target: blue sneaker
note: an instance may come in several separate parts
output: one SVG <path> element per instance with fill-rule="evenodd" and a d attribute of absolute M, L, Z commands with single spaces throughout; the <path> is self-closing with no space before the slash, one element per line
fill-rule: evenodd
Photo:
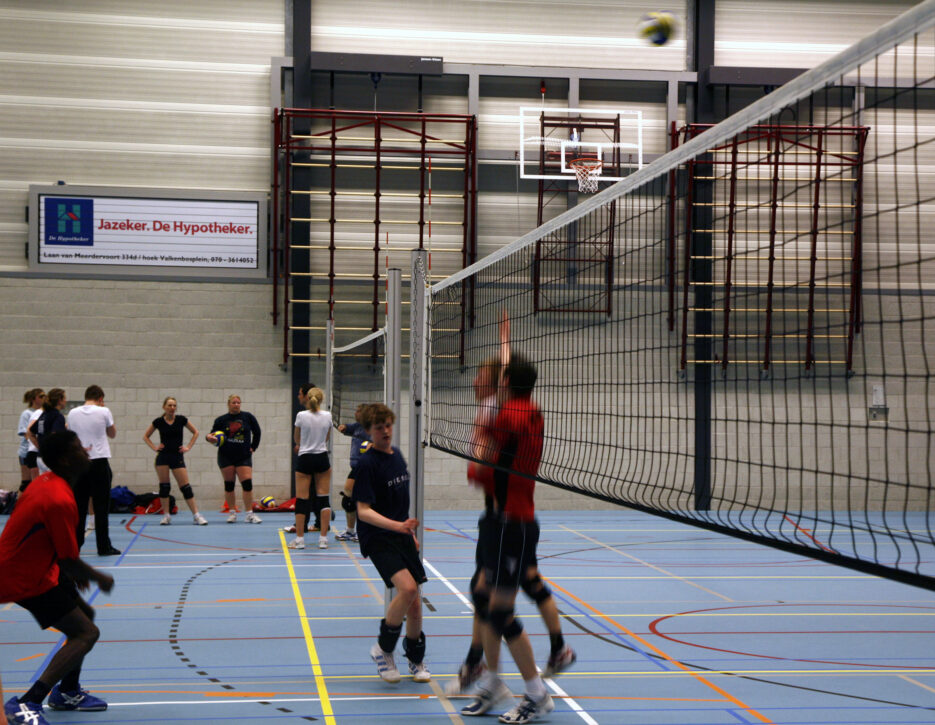
<path fill-rule="evenodd" d="M 13 723 L 27 725 L 49 725 L 47 720 L 42 715 L 43 709 L 42 705 L 28 702 L 21 702 L 14 696 L 4 704 L 4 712 L 9 723 Z"/>
<path fill-rule="evenodd" d="M 108 704 L 103 700 L 92 695 L 79 687 L 76 691 L 68 692 L 63 692 L 57 684 L 50 693 L 48 700 L 49 707 L 54 710 L 61 710 L 87 712 L 102 711 L 107 710 Z"/>

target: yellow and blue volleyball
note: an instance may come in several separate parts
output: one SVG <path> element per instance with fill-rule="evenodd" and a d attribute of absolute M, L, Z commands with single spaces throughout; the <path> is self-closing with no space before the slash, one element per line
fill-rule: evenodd
<path fill-rule="evenodd" d="M 648 13 L 642 17 L 638 25 L 638 35 L 657 47 L 665 44 L 670 40 L 676 29 L 676 21 L 674 15 L 668 12 L 661 11 Z"/>
<path fill-rule="evenodd" d="M 268 509 L 276 507 L 276 502 L 273 496 L 264 496 L 260 501 L 260 503 L 263 507 Z"/>
<path fill-rule="evenodd" d="M 219 447 L 225 444 L 226 438 L 226 434 L 222 431 L 216 431 L 211 434 L 216 440 L 214 444 Z"/>

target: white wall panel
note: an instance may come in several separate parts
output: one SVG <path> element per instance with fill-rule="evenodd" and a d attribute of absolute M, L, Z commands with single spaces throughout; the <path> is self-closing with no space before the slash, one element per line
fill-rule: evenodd
<path fill-rule="evenodd" d="M 637 36 L 636 29 L 640 16 L 652 8 L 641 2 L 613 0 L 585 0 L 573 3 L 562 0 L 543 0 L 533 3 L 517 0 L 412 0 L 389 4 L 381 0 L 345 0 L 313 4 L 313 48 L 321 51 L 342 52 L 363 48 L 375 53 L 443 56 L 447 62 L 557 66 L 561 67 L 684 69 L 684 0 L 667 3 L 665 8 L 680 18 L 680 31 L 666 47 L 651 47 Z"/>
<path fill-rule="evenodd" d="M 756 3 L 745 0 L 717 0 L 715 22 L 715 65 L 810 68 L 826 60 L 880 27 L 917 3 L 903 0 L 786 0 L 762 0 Z"/>

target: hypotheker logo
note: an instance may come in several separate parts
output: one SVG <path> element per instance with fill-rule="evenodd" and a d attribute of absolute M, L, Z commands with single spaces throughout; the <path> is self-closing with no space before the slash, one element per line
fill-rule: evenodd
<path fill-rule="evenodd" d="M 93 246 L 94 242 L 93 217 L 93 199 L 81 198 L 65 198 L 45 197 L 44 228 L 44 243 L 48 245 L 71 246 Z"/>

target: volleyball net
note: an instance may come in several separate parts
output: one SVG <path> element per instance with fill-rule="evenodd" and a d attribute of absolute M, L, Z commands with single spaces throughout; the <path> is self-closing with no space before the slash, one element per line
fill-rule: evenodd
<path fill-rule="evenodd" d="M 335 425 L 354 422 L 356 409 L 361 405 L 388 401 L 386 356 L 387 338 L 386 328 L 382 328 L 347 345 L 333 348 L 329 345 L 326 351 L 327 407 L 331 412 Z"/>
<path fill-rule="evenodd" d="M 499 353 L 498 322 L 503 309 L 511 316 L 511 348 L 536 362 L 539 374 L 535 397 L 545 416 L 546 433 L 538 480 L 582 494 L 917 585 L 935 589 L 935 538 L 933 534 L 933 367 L 935 355 L 935 239 L 935 157 L 935 2 L 925 1 L 843 52 L 712 127 L 674 128 L 671 152 L 461 272 L 431 287 L 427 302 L 429 391 L 426 440 L 432 447 L 469 459 L 475 408 L 472 381 L 481 362 Z"/>

